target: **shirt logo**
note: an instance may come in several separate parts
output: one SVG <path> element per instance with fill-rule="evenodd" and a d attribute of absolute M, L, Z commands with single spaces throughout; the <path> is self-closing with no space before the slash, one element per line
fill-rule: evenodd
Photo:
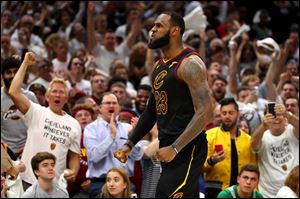
<path fill-rule="evenodd" d="M 19 120 L 20 118 L 21 117 L 17 115 L 17 111 L 18 111 L 17 107 L 14 105 L 12 105 L 7 112 L 4 112 L 3 119 L 5 120 L 9 119 L 14 120 Z"/>
<path fill-rule="evenodd" d="M 175 65 L 179 62 L 175 61 L 174 61 L 170 64 L 169 68 L 173 67 L 173 65 Z"/>
<path fill-rule="evenodd" d="M 168 71 L 164 70 L 160 72 L 155 78 L 154 84 L 153 85 L 155 90 L 158 90 L 163 84 L 164 80 L 163 80 L 166 75 L 167 75 L 167 72 Z"/>

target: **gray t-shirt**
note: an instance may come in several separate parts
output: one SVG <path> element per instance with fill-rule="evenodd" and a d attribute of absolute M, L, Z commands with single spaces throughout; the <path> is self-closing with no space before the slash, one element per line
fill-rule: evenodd
<path fill-rule="evenodd" d="M 54 187 L 52 191 L 50 192 L 46 192 L 40 188 L 40 186 L 36 183 L 35 183 L 27 189 L 24 193 L 22 197 L 23 198 L 69 198 L 69 194 L 68 194 L 67 190 L 64 189 L 58 186 L 58 184 L 54 184 Z"/>
<path fill-rule="evenodd" d="M 23 120 L 23 114 L 19 111 L 17 109 L 12 100 L 4 91 L 4 87 L 2 87 L 1 90 L 1 142 L 8 144 L 8 147 L 15 153 L 22 148 L 25 144 L 27 136 L 27 128 Z M 30 91 L 22 89 L 21 88 L 22 93 L 26 96 L 33 102 L 38 103 L 38 101 L 34 93 Z"/>

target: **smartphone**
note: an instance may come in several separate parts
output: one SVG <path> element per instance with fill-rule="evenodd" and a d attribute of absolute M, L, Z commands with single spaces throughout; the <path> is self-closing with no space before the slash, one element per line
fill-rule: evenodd
<path fill-rule="evenodd" d="M 216 144 L 215 147 L 215 151 L 218 152 L 222 151 L 223 149 L 223 148 L 222 144 Z"/>
<path fill-rule="evenodd" d="M 275 118 L 276 117 L 275 108 L 275 104 L 277 103 L 273 102 L 269 102 L 271 103 L 268 103 L 268 113 L 272 114 Z"/>

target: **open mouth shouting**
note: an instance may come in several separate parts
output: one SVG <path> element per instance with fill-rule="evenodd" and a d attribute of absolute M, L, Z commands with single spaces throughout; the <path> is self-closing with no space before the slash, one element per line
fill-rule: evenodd
<path fill-rule="evenodd" d="M 62 102 L 59 100 L 54 100 L 54 102 L 57 106 L 58 105 Z"/>

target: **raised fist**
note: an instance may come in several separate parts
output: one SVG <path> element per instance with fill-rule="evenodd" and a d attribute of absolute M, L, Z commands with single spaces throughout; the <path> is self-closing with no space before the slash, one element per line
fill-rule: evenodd
<path fill-rule="evenodd" d="M 27 52 L 25 55 L 24 62 L 29 65 L 35 64 L 36 62 L 36 58 L 35 54 L 31 52 Z"/>

